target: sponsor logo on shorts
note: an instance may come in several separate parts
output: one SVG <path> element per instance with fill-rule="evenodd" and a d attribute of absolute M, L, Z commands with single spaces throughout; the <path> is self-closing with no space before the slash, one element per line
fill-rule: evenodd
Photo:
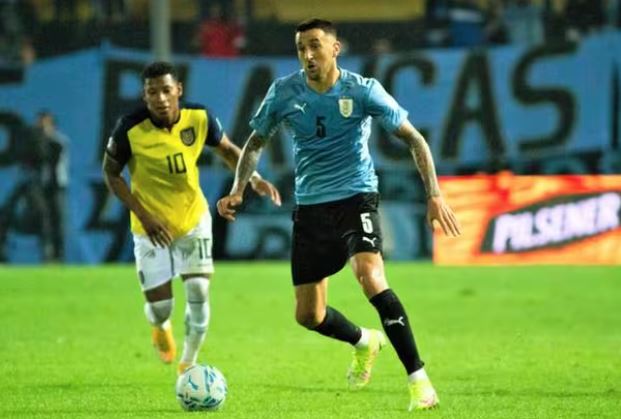
<path fill-rule="evenodd" d="M 377 240 L 377 237 L 372 238 L 364 236 L 362 238 L 363 241 L 366 241 L 370 243 L 371 245 L 371 246 L 375 247 L 375 240 Z"/>

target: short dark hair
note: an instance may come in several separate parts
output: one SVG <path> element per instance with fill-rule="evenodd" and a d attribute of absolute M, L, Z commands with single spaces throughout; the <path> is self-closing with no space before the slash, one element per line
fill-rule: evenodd
<path fill-rule="evenodd" d="M 163 61 L 157 61 L 149 64 L 143 69 L 141 76 L 143 83 L 147 79 L 159 77 L 169 74 L 178 82 L 178 73 L 176 67 L 172 63 Z"/>
<path fill-rule="evenodd" d="M 313 29 L 320 29 L 327 33 L 337 37 L 337 30 L 334 24 L 330 21 L 317 18 L 312 18 L 303 21 L 298 24 L 296 28 L 296 32 L 304 32 Z"/>

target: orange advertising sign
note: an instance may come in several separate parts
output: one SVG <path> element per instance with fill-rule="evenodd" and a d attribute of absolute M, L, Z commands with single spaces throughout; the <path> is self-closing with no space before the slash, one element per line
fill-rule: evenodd
<path fill-rule="evenodd" d="M 440 182 L 444 196 L 457 215 L 462 227 L 462 236 L 453 239 L 437 231 L 434 235 L 433 259 L 435 264 L 450 265 L 483 264 L 493 265 L 528 264 L 621 264 L 621 176 L 586 175 L 530 176 L 515 176 L 508 172 L 495 175 L 478 175 L 462 177 L 441 177 Z"/>

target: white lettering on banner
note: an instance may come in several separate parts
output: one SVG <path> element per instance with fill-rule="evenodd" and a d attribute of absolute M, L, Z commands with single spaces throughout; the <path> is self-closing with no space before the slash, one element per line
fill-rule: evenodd
<path fill-rule="evenodd" d="M 621 195 L 617 193 L 606 193 L 601 195 L 575 201 L 512 214 L 504 214 L 497 218 L 494 228 L 492 248 L 495 253 L 504 253 L 508 251 L 523 251 L 578 239 L 602 233 L 620 226 Z"/>

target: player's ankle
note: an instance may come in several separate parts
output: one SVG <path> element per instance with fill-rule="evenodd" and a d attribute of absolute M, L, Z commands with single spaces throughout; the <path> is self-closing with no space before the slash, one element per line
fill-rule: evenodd
<path fill-rule="evenodd" d="M 408 380 L 410 383 L 421 380 L 429 380 L 428 376 L 423 366 L 421 368 L 415 371 L 408 375 Z"/>
<path fill-rule="evenodd" d="M 360 327 L 361 332 L 361 336 L 359 340 L 354 346 L 357 348 L 364 348 L 368 347 L 369 344 L 370 332 L 368 329 Z"/>

